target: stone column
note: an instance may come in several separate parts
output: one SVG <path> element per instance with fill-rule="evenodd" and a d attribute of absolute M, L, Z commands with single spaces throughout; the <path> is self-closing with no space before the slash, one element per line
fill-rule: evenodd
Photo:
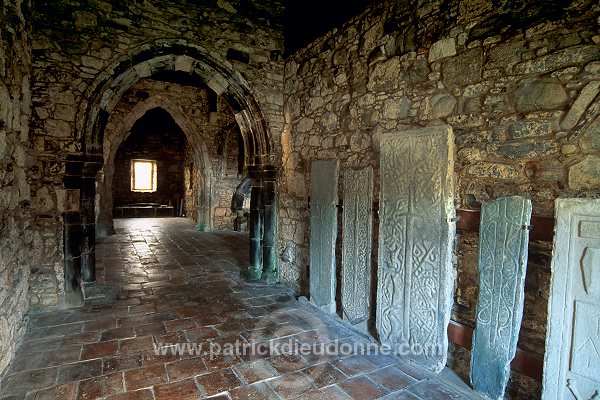
<path fill-rule="evenodd" d="M 88 283 L 95 282 L 96 278 L 95 257 L 95 242 L 96 238 L 95 213 L 96 175 L 101 167 L 101 160 L 85 161 L 82 179 L 80 204 L 82 229 L 81 250 L 81 262 L 83 282 Z"/>
<path fill-rule="evenodd" d="M 259 166 L 250 166 L 248 169 L 249 175 L 252 180 L 252 184 L 250 206 L 249 227 L 250 237 L 250 251 L 249 255 L 250 263 L 245 276 L 250 280 L 257 280 L 262 277 L 263 265 L 263 252 L 262 245 L 264 214 L 263 216 L 262 174 L 262 168 Z"/>
<path fill-rule="evenodd" d="M 71 211 L 64 214 L 64 245 L 65 267 L 64 277 L 65 281 L 65 300 L 68 306 L 80 306 L 83 302 L 83 294 L 80 286 L 81 272 L 81 252 L 80 248 L 82 232 L 81 227 L 81 216 L 79 212 L 75 211 Z"/>
<path fill-rule="evenodd" d="M 64 226 L 63 230 L 64 252 L 64 280 L 65 300 L 66 306 L 79 306 L 83 304 L 83 296 L 80 284 L 81 278 L 81 246 L 82 230 L 80 206 L 80 202 L 72 202 L 63 215 L 63 222 Z M 65 189 L 70 190 L 76 193 L 80 191 L 82 182 L 83 161 L 72 159 L 66 161 L 63 181 Z"/>
<path fill-rule="evenodd" d="M 263 244 L 263 266 L 262 279 L 269 283 L 275 283 L 279 280 L 278 271 L 278 266 L 276 248 L 275 244 L 277 223 L 276 216 L 276 170 L 274 166 L 270 165 L 265 167 L 263 175 L 263 193 L 264 221 Z"/>

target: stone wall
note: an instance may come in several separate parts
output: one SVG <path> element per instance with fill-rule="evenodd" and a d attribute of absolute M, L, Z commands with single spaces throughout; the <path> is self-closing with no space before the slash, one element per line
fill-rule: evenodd
<path fill-rule="evenodd" d="M 195 221 L 198 221 L 198 195 L 202 184 L 200 171 L 195 166 L 191 147 L 187 145 L 184 162 L 184 179 L 185 193 L 184 204 L 185 216 Z"/>
<path fill-rule="evenodd" d="M 131 133 L 119 147 L 114 160 L 115 170 L 112 187 L 113 197 L 113 206 L 117 206 L 135 203 L 156 203 L 175 206 L 184 196 L 184 169 L 183 165 L 185 154 L 186 140 L 183 133 L 166 111 L 158 110 L 151 110 L 135 123 Z M 153 192 L 136 192 L 131 190 L 131 163 L 133 159 L 155 160 L 157 164 L 157 190 Z"/>
<path fill-rule="evenodd" d="M 278 144 L 277 133 L 281 132 L 283 123 L 282 103 L 283 62 L 281 58 L 283 42 L 282 31 L 283 4 L 276 0 L 261 2 L 248 1 L 243 8 L 227 1 L 209 2 L 175 2 L 164 0 L 152 0 L 141 2 L 109 2 L 102 0 L 86 0 L 78 2 L 52 0 L 34 2 L 32 39 L 33 55 L 32 93 L 34 110 L 32 120 L 32 145 L 38 157 L 37 172 L 32 181 L 34 207 L 40 210 L 36 215 L 36 234 L 42 242 L 35 245 L 42 250 L 33 260 L 45 273 L 31 285 L 39 296 L 32 299 L 33 304 L 56 305 L 63 296 L 63 213 L 67 210 L 76 213 L 80 211 L 79 190 L 64 187 L 64 177 L 70 172 L 65 169 L 65 159 L 80 157 L 85 150 L 84 123 L 93 94 L 105 82 L 118 76 L 122 65 L 135 65 L 137 55 L 150 48 L 160 54 L 161 50 L 168 53 L 170 48 L 185 49 L 201 52 L 249 88 L 264 118 L 268 135 Z M 128 82 L 117 80 L 118 87 L 106 92 L 118 99 L 128 87 Z M 127 77 L 137 79 L 154 74 L 149 65 Z M 212 82 L 213 89 L 224 90 L 228 82 Z M 102 235 L 111 229 L 104 225 Z M 163 60 L 151 66 L 164 65 Z M 108 126 L 104 139 L 110 134 Z M 181 56 L 185 63 L 191 60 Z"/>
<path fill-rule="evenodd" d="M 375 171 L 375 202 L 379 196 L 379 142 L 382 134 L 420 127 L 449 124 L 454 130 L 457 153 L 455 168 L 456 207 L 477 209 L 486 201 L 508 195 L 525 195 L 532 198 L 534 215 L 553 216 L 553 201 L 560 196 L 598 196 L 600 192 L 600 59 L 599 4 L 587 1 L 567 2 L 510 2 L 501 7 L 484 0 L 420 2 L 417 9 L 412 9 L 413 2 L 388 2 L 375 6 L 291 56 L 285 65 L 285 126 L 281 140 L 283 168 L 279 189 L 279 244 L 282 278 L 303 293 L 308 293 L 307 276 L 309 227 L 308 194 L 311 160 L 339 158 L 341 170 L 372 165 Z M 531 242 L 527 275 L 525 309 L 519 348 L 539 355 L 543 354 L 550 273 L 551 242 Z M 477 233 L 458 232 L 457 240 L 454 320 L 473 328 L 478 289 L 477 276 Z M 539 398 L 540 382 L 514 372 L 508 390 L 513 398 Z M 452 367 L 466 376 L 469 368 L 469 352 L 452 346 Z"/>
<path fill-rule="evenodd" d="M 230 230 L 234 228 L 234 222 L 235 216 L 231 209 L 232 199 L 237 187 L 241 182 L 244 171 L 243 143 L 240 137 L 241 133 L 231 111 L 226 102 L 221 99 L 217 102 L 217 115 L 215 138 L 212 152 L 211 150 L 214 168 L 214 190 L 213 199 L 215 199 L 213 215 L 213 229 L 222 230 Z"/>
<path fill-rule="evenodd" d="M 29 0 L 3 0 L 0 6 L 0 93 L 0 298 L 0 378 L 13 356 L 26 327 L 26 314 L 29 304 L 29 285 L 30 271 L 34 274 L 38 266 L 31 264 L 31 249 L 33 239 L 31 229 L 30 188 L 26 171 L 33 166 L 29 145 L 29 120 L 31 113 L 30 74 L 31 69 L 30 28 L 28 19 L 31 5 Z M 41 239 L 36 236 L 36 243 Z"/>

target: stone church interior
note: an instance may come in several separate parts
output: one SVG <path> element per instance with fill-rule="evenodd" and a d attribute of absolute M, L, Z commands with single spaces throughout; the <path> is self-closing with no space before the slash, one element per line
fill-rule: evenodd
<path fill-rule="evenodd" d="M 600 3 L 593 0 L 332 0 L 327 4 L 313 0 L 1 0 L 0 29 L 0 399 L 434 399 L 499 399 L 590 400 L 600 398 Z"/>

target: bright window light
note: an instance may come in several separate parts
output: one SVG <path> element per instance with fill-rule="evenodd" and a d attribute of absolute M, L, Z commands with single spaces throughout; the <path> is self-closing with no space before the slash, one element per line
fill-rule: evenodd
<path fill-rule="evenodd" d="M 131 190 L 138 192 L 155 192 L 157 189 L 157 168 L 156 161 L 150 160 L 132 160 L 131 164 Z"/>

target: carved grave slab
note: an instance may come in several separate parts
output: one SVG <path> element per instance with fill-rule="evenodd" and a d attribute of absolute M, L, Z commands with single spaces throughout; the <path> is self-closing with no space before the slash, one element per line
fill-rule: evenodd
<path fill-rule="evenodd" d="M 479 295 L 476 312 L 476 327 L 473 340 L 470 375 L 472 385 L 475 389 L 491 399 L 503 399 L 510 372 L 510 362 L 514 358 L 523 314 L 524 292 L 529 236 L 527 227 L 530 221 L 532 208 L 530 200 L 516 196 L 498 199 L 482 205 L 479 244 Z"/>
<path fill-rule="evenodd" d="M 451 255 L 455 231 L 453 197 L 453 135 L 450 127 L 443 126 L 401 132 L 382 136 L 381 144 L 380 177 L 381 181 L 377 315 L 377 329 L 382 343 L 393 346 L 397 352 L 437 372 L 442 370 L 446 362 L 448 341 L 446 331 L 449 322 L 453 287 L 453 273 Z"/>
<path fill-rule="evenodd" d="M 314 160 L 311 165 L 310 208 L 310 291 L 311 301 L 324 311 L 332 313 L 336 312 L 335 296 L 336 288 L 335 263 L 335 250 L 337 234 L 337 210 L 338 188 L 339 165 L 337 160 Z"/>
<path fill-rule="evenodd" d="M 348 322 L 366 331 L 369 313 L 371 274 L 372 209 L 373 197 L 373 171 L 371 166 L 360 170 L 346 170 L 344 178 L 343 224 L 342 277 L 341 287 L 343 316 Z"/>
<path fill-rule="evenodd" d="M 553 253 L 551 287 L 548 314 L 548 323 L 544 364 L 543 388 L 542 399 L 547 400 L 565 399 L 574 400 L 600 399 L 600 199 L 558 199 L 555 204 L 556 216 L 555 236 Z"/>

